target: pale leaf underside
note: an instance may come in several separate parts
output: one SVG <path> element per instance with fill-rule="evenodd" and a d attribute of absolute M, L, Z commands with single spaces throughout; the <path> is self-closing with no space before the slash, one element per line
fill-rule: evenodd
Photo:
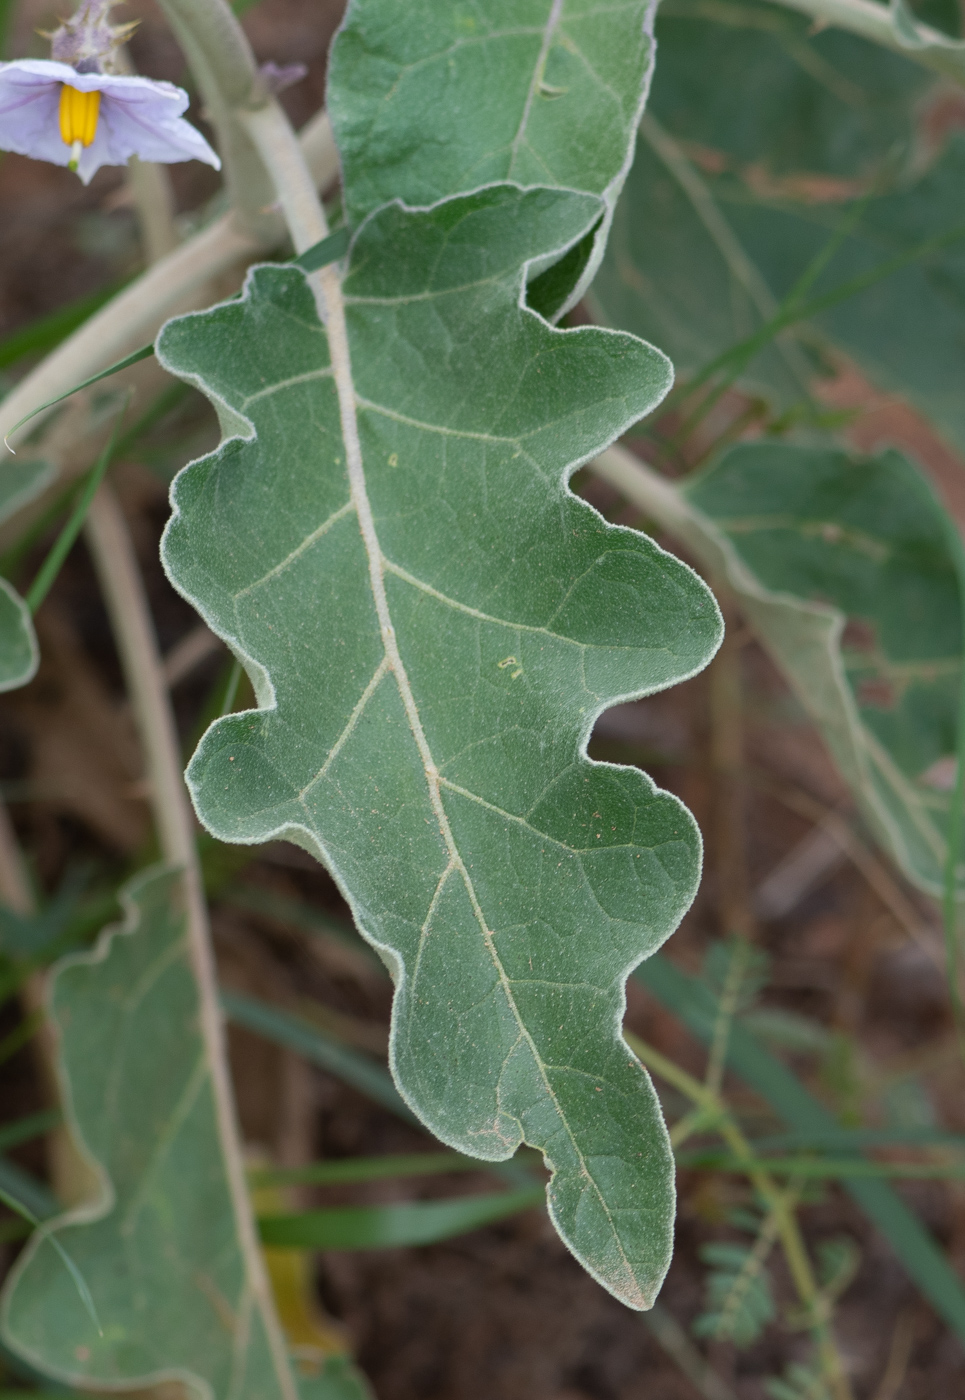
<path fill-rule="evenodd" d="M 188 772 L 201 820 L 221 839 L 250 842 L 284 835 L 319 855 L 335 874 L 365 935 L 380 948 L 396 979 L 391 1062 L 400 1090 L 442 1140 L 492 1161 L 509 1157 L 523 1139 L 543 1150 L 554 1171 L 549 1208 L 563 1237 L 595 1276 L 630 1306 L 649 1306 L 670 1257 L 673 1161 L 651 1083 L 619 1035 L 627 972 L 670 934 L 693 896 L 699 873 L 699 836 L 689 812 L 637 770 L 590 763 L 583 750 L 593 719 L 610 702 L 666 687 L 702 667 L 720 640 L 720 618 L 709 591 L 691 571 L 636 532 L 610 526 L 566 489 L 567 475 L 660 401 L 671 380 L 665 357 L 632 337 L 594 329 L 558 332 L 520 304 L 527 263 L 573 244 L 600 216 L 597 198 L 501 185 L 416 213 L 391 205 L 369 218 L 356 236 L 344 289 L 353 381 L 341 418 L 328 342 L 306 279 L 294 269 L 255 269 L 241 301 L 169 324 L 158 342 L 161 362 L 211 396 L 230 435 L 217 452 L 185 469 L 176 481 L 163 557 L 171 579 L 247 664 L 262 708 L 223 719 L 206 734 Z M 362 454 L 350 473 L 345 446 Z"/>
<path fill-rule="evenodd" d="M 210 1075 L 198 1024 L 198 1001 L 176 875 L 164 870 L 144 874 L 122 894 L 129 915 L 124 929 L 106 932 L 95 951 L 65 960 L 55 977 L 51 995 L 52 1017 L 58 1028 L 68 1124 L 102 1181 L 100 1200 L 70 1213 L 52 1227 L 89 1288 L 102 1330 L 99 1335 L 63 1259 L 41 1232 L 35 1235 L 4 1287 L 3 1339 L 45 1373 L 81 1387 L 149 1385 L 163 1379 L 181 1379 L 196 1396 L 262 1400 L 282 1395 L 269 1342 L 241 1254 L 217 1129 Z"/>

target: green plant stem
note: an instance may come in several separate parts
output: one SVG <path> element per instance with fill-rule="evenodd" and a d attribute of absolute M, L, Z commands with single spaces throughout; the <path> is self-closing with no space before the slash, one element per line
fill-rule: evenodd
<path fill-rule="evenodd" d="M 272 222 L 272 177 L 239 120 L 240 110 L 259 107 L 270 99 L 260 76 L 248 41 L 229 5 L 222 0 L 158 0 L 179 43 L 217 133 L 227 189 L 234 212 L 250 233 L 261 237 Z"/>
<path fill-rule="evenodd" d="M 179 744 L 146 595 L 125 520 L 112 492 L 103 485 L 94 499 L 86 521 L 85 532 L 106 603 L 146 761 L 152 808 L 162 855 L 167 862 L 182 871 L 188 943 L 198 993 L 200 1026 L 208 1063 L 221 1149 L 234 1211 L 235 1223 L 250 1287 L 259 1307 L 273 1355 L 280 1392 L 288 1400 L 298 1399 L 258 1242 L 247 1190 L 240 1137 L 228 1068 L 224 1028 L 219 1004 L 216 972 L 194 835 L 194 822 L 181 772 Z"/>
<path fill-rule="evenodd" d="M 793 1198 L 779 1188 L 770 1175 L 760 1167 L 747 1140 L 720 1097 L 638 1037 L 624 1031 L 627 1042 L 647 1067 L 683 1094 L 698 1107 L 717 1116 L 717 1130 L 742 1165 L 744 1173 L 779 1223 L 778 1230 L 788 1268 L 800 1300 L 807 1312 L 825 1376 L 835 1400 L 851 1400 L 851 1390 L 843 1364 L 833 1339 L 822 1298 L 791 1203 Z"/>
<path fill-rule="evenodd" d="M 239 113 L 239 119 L 266 166 L 272 173 L 277 195 L 296 253 L 300 254 L 328 236 L 329 229 L 316 186 L 295 133 L 281 107 L 273 100 L 255 109 Z M 322 271 L 320 280 L 332 287 L 339 287 L 338 273 L 329 266 Z"/>
<path fill-rule="evenodd" d="M 949 39 L 946 35 L 920 22 L 914 24 L 921 48 L 902 41 L 893 24 L 888 7 L 873 0 L 775 0 L 779 4 L 809 16 L 819 24 L 843 29 L 898 52 L 911 61 L 936 71 L 961 85 L 965 85 L 965 45 Z"/>

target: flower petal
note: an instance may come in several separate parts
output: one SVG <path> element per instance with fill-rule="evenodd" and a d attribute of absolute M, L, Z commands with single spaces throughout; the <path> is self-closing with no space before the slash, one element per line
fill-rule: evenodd
<path fill-rule="evenodd" d="M 0 148 L 61 165 L 68 164 L 70 154 L 60 137 L 58 114 L 61 84 L 65 81 L 59 71 L 73 72 L 65 65 L 42 61 L 23 61 L 19 63 L 0 64 Z M 53 75 L 49 69 L 59 70 Z"/>
<path fill-rule="evenodd" d="M 68 65 L 50 60 L 20 60 L 0 65 L 0 148 L 63 165 L 69 163 L 70 151 L 60 138 L 58 114 L 61 85 L 66 83 L 80 91 L 100 90 L 102 97 L 95 141 L 81 152 L 78 174 L 86 185 L 101 165 L 123 165 L 135 154 L 144 160 L 167 163 L 196 159 L 220 169 L 220 160 L 203 136 L 181 116 L 189 104 L 188 94 L 174 85 L 137 76 L 77 72 Z"/>

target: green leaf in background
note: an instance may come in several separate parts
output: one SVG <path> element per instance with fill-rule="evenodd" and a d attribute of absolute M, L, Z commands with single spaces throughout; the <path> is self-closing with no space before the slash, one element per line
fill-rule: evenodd
<path fill-rule="evenodd" d="M 957 447 L 965 447 L 965 344 L 960 323 L 965 285 L 965 208 L 960 197 L 965 177 L 965 137 L 953 136 L 938 160 L 922 174 L 870 199 L 857 211 L 849 204 L 810 204 L 750 197 L 746 187 L 722 177 L 716 188 L 722 206 L 744 248 L 778 298 L 783 298 L 816 255 L 826 246 L 843 220 L 857 219 L 810 293 L 816 298 L 859 279 L 869 279 L 869 285 L 815 315 L 812 323 L 823 338 L 848 354 L 879 387 L 910 399 Z M 876 270 L 894 264 L 894 270 L 878 281 Z"/>
<path fill-rule="evenodd" d="M 429 1244 L 463 1234 L 541 1204 L 544 1198 L 543 1187 L 537 1186 L 516 1191 L 461 1197 L 455 1199 L 339 1207 L 259 1218 L 261 1240 L 267 1246 L 329 1250 L 378 1249 Z"/>
<path fill-rule="evenodd" d="M 960 196 L 965 169 L 965 141 L 956 136 L 930 165 L 924 164 L 916 129 L 917 107 L 927 94 L 928 75 L 900 56 L 848 35 L 824 32 L 809 38 L 804 19 L 767 5 L 711 0 L 674 0 L 658 25 L 660 60 L 635 162 L 615 217 L 613 237 L 590 297 L 597 319 L 644 336 L 665 349 L 683 374 L 695 371 L 760 329 L 822 251 L 840 242 L 807 296 L 819 298 L 845 287 L 849 294 L 764 348 L 742 372 L 739 383 L 785 407 L 803 397 L 817 363 L 793 343 L 844 350 L 882 388 L 905 395 L 959 446 L 965 442 L 962 387 L 965 353 L 960 334 L 960 307 L 965 278 L 965 227 Z"/>
<path fill-rule="evenodd" d="M 911 879 L 934 894 L 942 889 L 949 792 L 954 776 L 962 628 L 960 589 L 949 521 L 925 477 L 898 451 L 861 459 L 839 451 L 748 443 L 733 449 L 682 493 L 728 544 L 729 574 L 758 631 L 823 734 L 840 769 L 878 837 Z"/>
<path fill-rule="evenodd" d="M 39 660 L 37 641 L 29 610 L 24 601 L 8 581 L 0 577 L 0 693 L 17 688 L 27 683 L 35 674 Z M 53 467 L 44 461 L 15 459 L 0 447 L 5 460 L 0 460 L 0 523 L 9 518 L 43 491 L 55 475 Z"/>
<path fill-rule="evenodd" d="M 209 1074 L 197 1025 L 198 1003 L 178 901 L 178 876 L 158 870 L 141 877 L 126 890 L 127 923 L 105 933 L 94 952 L 64 959 L 53 976 L 50 1008 L 59 1032 L 66 1118 L 101 1183 L 99 1199 L 71 1211 L 52 1227 L 89 1287 L 103 1331 L 98 1334 L 62 1261 L 45 1237 L 36 1235 L 9 1275 L 2 1298 L 2 1332 L 5 1343 L 44 1373 L 80 1387 L 150 1385 L 166 1378 L 182 1380 L 198 1398 L 261 1400 L 292 1393 L 278 1381 L 286 1360 L 274 1354 L 245 1268 L 219 1146 Z"/>
<path fill-rule="evenodd" d="M 699 872 L 699 835 L 686 809 L 637 770 L 590 763 L 584 749 L 594 718 L 616 699 L 658 691 L 704 666 L 720 640 L 719 611 L 696 575 L 637 532 L 610 526 L 566 489 L 567 475 L 659 402 L 670 382 L 667 360 L 634 338 L 592 328 L 560 333 L 519 304 L 528 264 L 566 251 L 600 218 L 596 197 L 499 185 L 418 213 L 389 205 L 358 231 L 344 284 L 360 459 L 351 484 L 326 339 L 305 277 L 293 268 L 256 268 L 240 301 L 168 324 L 158 342 L 162 363 L 209 395 L 231 437 L 177 478 L 163 556 L 170 578 L 249 669 L 261 709 L 224 718 L 208 731 L 188 771 L 197 810 L 209 830 L 227 842 L 291 838 L 324 860 L 397 979 L 390 1063 L 406 1101 L 445 1143 L 486 1160 L 506 1160 L 525 1138 L 551 1161 L 550 1211 L 565 1240 L 600 1282 L 633 1307 L 649 1306 L 669 1260 L 673 1197 L 670 1147 L 649 1080 L 618 1034 L 627 972 L 670 934 L 693 896 Z"/>
<path fill-rule="evenodd" d="M 777 308 L 773 294 L 719 209 L 703 177 L 671 143 L 660 142 L 664 158 L 641 133 L 633 167 L 616 210 L 606 255 L 586 299 L 597 321 L 633 332 L 661 347 L 672 357 L 678 375 L 697 371 L 716 356 L 757 332 Z M 785 406 L 796 402 L 806 393 L 812 367 L 782 341 L 766 345 L 740 378 L 741 386 Z"/>
<path fill-rule="evenodd" d="M 328 106 L 344 165 L 346 202 L 351 224 L 393 198 L 417 207 L 499 181 L 583 190 L 603 198 L 602 220 L 583 250 L 578 249 L 552 311 L 576 301 L 602 257 L 614 205 L 628 168 L 633 136 L 645 100 L 653 59 L 653 0 L 478 0 L 441 5 L 432 0 L 411 0 L 401 11 L 378 0 L 353 0 L 332 49 Z"/>
<path fill-rule="evenodd" d="M 915 106 L 935 80 L 934 76 L 902 56 L 835 28 L 818 28 L 809 17 L 759 0 L 663 0 L 656 27 L 659 56 L 647 109 L 679 140 L 698 152 L 716 152 L 733 169 L 755 168 L 758 178 L 809 175 L 851 180 L 872 174 L 914 135 Z"/>
<path fill-rule="evenodd" d="M 711 468 L 679 489 L 660 481 L 660 489 L 680 514 L 672 526 L 708 569 L 733 588 L 747 617 L 818 728 L 874 833 L 910 878 L 933 894 L 942 891 L 950 787 L 953 783 L 961 653 L 961 603 L 952 525 L 924 476 L 903 456 L 893 450 L 867 459 L 828 449 L 748 442 L 729 451 Z"/>

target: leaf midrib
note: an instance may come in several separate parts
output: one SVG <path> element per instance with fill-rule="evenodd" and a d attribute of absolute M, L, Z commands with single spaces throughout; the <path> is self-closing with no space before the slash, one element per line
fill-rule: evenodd
<path fill-rule="evenodd" d="M 641 1291 L 604 1195 L 593 1176 L 547 1074 L 547 1068 L 518 1009 L 506 971 L 498 955 L 475 890 L 453 834 L 441 796 L 439 774 L 424 731 L 416 702 L 399 649 L 384 584 L 384 560 L 369 500 L 357 416 L 357 406 L 340 274 L 334 264 L 317 274 L 326 309 L 325 321 L 337 394 L 350 489 L 369 566 L 370 583 L 389 669 L 393 672 L 407 718 L 423 767 L 430 800 L 449 859 L 448 869 L 442 874 L 430 909 L 435 905 L 453 869 L 458 870 L 512 1015 L 532 1055 L 545 1088 L 577 1158 L 583 1178 L 592 1186 L 608 1224 L 628 1278 Z M 424 923 L 420 945 L 427 931 Z"/>

